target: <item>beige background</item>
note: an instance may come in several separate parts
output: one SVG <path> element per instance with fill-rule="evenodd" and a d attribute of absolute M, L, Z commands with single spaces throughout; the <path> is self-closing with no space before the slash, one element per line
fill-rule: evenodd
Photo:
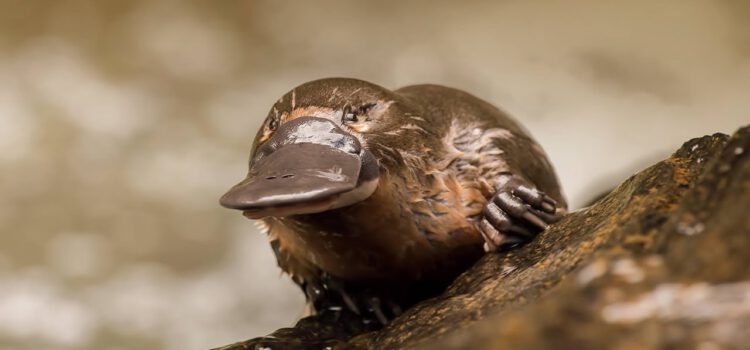
<path fill-rule="evenodd" d="M 389 87 L 428 82 L 460 87 L 505 108 L 524 122 L 548 152 L 574 206 L 579 206 L 598 191 L 677 148 L 685 139 L 715 132 L 729 132 L 750 121 L 750 7 L 746 1 L 368 1 L 204 1 L 23 1 L 0 2 L 0 305 L 0 349 L 201 349 L 243 339 L 290 324 L 301 314 L 302 294 L 279 272 L 263 236 L 241 215 L 218 207 L 217 198 L 244 174 L 251 139 L 274 100 L 294 86 L 311 79 L 332 76 L 360 77 Z"/>

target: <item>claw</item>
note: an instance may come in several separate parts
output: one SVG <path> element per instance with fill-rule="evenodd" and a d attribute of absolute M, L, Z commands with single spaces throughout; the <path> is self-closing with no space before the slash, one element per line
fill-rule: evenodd
<path fill-rule="evenodd" d="M 547 202 L 543 202 L 541 206 L 543 211 L 548 213 L 553 214 L 555 213 L 555 204 L 551 204 Z"/>
<path fill-rule="evenodd" d="M 562 216 L 562 214 L 557 212 L 553 213 L 549 213 L 539 210 L 533 209 L 529 210 L 535 215 L 544 221 L 547 226 L 548 226 L 552 223 L 557 222 Z"/>
<path fill-rule="evenodd" d="M 487 244 L 491 244 L 493 249 L 493 250 L 498 247 L 502 245 L 504 241 L 504 236 L 493 226 L 486 220 L 488 219 L 484 219 L 479 224 L 480 228 L 480 232 L 481 232 Z"/>
<path fill-rule="evenodd" d="M 373 312 L 380 323 L 384 325 L 388 323 L 388 319 L 383 312 L 379 298 L 374 297 L 369 299 L 370 308 L 372 312 Z"/>
<path fill-rule="evenodd" d="M 485 240 L 483 247 L 484 251 L 487 252 L 496 251 L 502 248 L 510 247 L 528 240 L 520 237 L 534 237 L 528 230 L 516 225 L 512 225 L 508 227 L 507 232 L 512 234 L 508 234 L 498 231 L 487 219 L 483 219 L 479 224 L 480 232 Z"/>
<path fill-rule="evenodd" d="M 527 210 L 525 205 L 520 199 L 509 192 L 500 192 L 494 197 L 493 202 L 501 209 L 510 215 L 515 217 L 522 216 L 525 211 Z"/>
<path fill-rule="evenodd" d="M 491 202 L 486 205 L 484 212 L 485 217 L 493 227 L 497 230 L 505 230 L 509 228 L 512 224 L 511 219 L 494 203 Z"/>
<path fill-rule="evenodd" d="M 315 313 L 326 311 L 338 318 L 344 309 L 359 316 L 361 321 L 366 324 L 375 322 L 385 326 L 393 318 L 400 315 L 402 310 L 399 304 L 386 295 L 373 294 L 374 290 L 362 289 L 360 285 L 354 284 L 350 285 L 345 282 L 323 272 L 316 282 L 306 284 L 308 297 L 313 298 L 312 303 Z"/>
<path fill-rule="evenodd" d="M 537 206 L 541 205 L 545 198 L 544 193 L 538 191 L 533 188 L 519 184 L 511 192 L 529 204 L 533 206 Z"/>
<path fill-rule="evenodd" d="M 490 245 L 486 240 L 483 245 L 483 249 L 485 253 L 488 253 L 496 250 L 497 247 L 490 246 Z"/>
<path fill-rule="evenodd" d="M 485 240 L 484 249 L 490 251 L 509 248 L 528 241 L 534 237 L 537 233 L 547 228 L 549 224 L 557 221 L 563 214 L 557 206 L 557 202 L 529 183 L 525 179 L 510 174 L 498 180 L 497 192 L 486 205 L 483 213 L 485 217 L 479 222 L 478 227 Z"/>
<path fill-rule="evenodd" d="M 551 198 L 544 193 L 535 189 L 535 188 L 519 184 L 516 188 L 510 192 L 524 201 L 532 207 L 540 209 L 548 213 L 553 214 L 557 205 L 556 201 Z"/>
<path fill-rule="evenodd" d="M 530 223 L 541 229 L 546 229 L 548 225 L 543 220 L 533 213 L 529 211 L 528 211 L 521 216 Z"/>
<path fill-rule="evenodd" d="M 496 250 L 497 247 L 490 246 L 490 245 L 486 240 L 483 245 L 483 249 L 485 253 L 488 253 Z"/>
<path fill-rule="evenodd" d="M 386 302 L 392 313 L 395 317 L 397 317 L 401 315 L 403 311 L 399 305 L 390 301 L 386 300 Z"/>
<path fill-rule="evenodd" d="M 522 226 L 517 225 L 513 225 L 507 230 L 510 232 L 515 234 L 515 236 L 519 236 L 517 241 L 527 241 L 534 237 L 536 235 L 524 227 Z M 525 240 L 520 237 L 525 237 L 526 239 Z"/>
<path fill-rule="evenodd" d="M 335 291 L 340 295 L 342 300 L 349 310 L 358 315 L 361 314 L 360 310 L 354 301 L 349 295 L 346 291 L 344 287 L 340 285 L 337 281 L 331 280 L 328 285 L 331 289 Z"/>

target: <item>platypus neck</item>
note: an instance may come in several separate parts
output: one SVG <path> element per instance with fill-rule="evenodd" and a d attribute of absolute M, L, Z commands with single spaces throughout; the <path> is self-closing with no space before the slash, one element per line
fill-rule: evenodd
<path fill-rule="evenodd" d="M 382 177 L 378 188 L 373 195 L 363 202 L 347 207 L 321 213 L 277 218 L 272 218 L 271 233 L 278 237 L 282 249 L 301 260 L 307 261 L 334 276 L 351 280 L 415 280 L 432 279 L 440 269 L 447 254 L 466 254 L 467 250 L 456 247 L 463 246 L 476 248 L 477 231 L 459 211 L 449 211 L 452 205 L 448 203 L 436 205 L 424 201 L 403 178 L 395 177 L 390 174 Z M 426 213 L 430 210 L 437 210 L 433 213 Z"/>
<path fill-rule="evenodd" d="M 319 213 L 279 218 L 279 221 L 302 234 L 341 237 L 359 237 L 379 234 L 379 232 L 397 230 L 402 232 L 416 229 L 409 205 L 410 194 L 401 179 L 395 179 L 390 176 L 382 176 L 374 193 L 366 199 L 353 205 Z"/>

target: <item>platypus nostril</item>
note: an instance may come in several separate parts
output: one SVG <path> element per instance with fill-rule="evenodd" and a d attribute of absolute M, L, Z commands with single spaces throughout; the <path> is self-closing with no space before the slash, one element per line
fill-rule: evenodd
<path fill-rule="evenodd" d="M 285 174 L 287 175 L 283 175 L 282 178 L 290 178 L 294 177 L 294 174 Z"/>
<path fill-rule="evenodd" d="M 276 179 L 276 176 L 269 176 L 264 179 L 268 180 L 272 180 Z"/>

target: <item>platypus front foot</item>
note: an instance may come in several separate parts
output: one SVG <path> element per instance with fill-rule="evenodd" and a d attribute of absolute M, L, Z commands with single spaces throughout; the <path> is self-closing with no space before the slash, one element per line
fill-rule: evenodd
<path fill-rule="evenodd" d="M 537 189 L 537 188 L 518 176 L 504 175 L 495 193 L 485 206 L 482 219 L 479 224 L 479 228 L 485 240 L 484 248 L 487 252 L 512 248 L 529 241 L 551 224 L 559 220 L 566 211 L 558 207 L 556 201 Z"/>
<path fill-rule="evenodd" d="M 382 325 L 386 324 L 391 320 L 401 314 L 402 310 L 400 306 L 386 297 L 378 296 L 370 291 L 359 286 L 352 286 L 343 281 L 331 276 L 327 274 L 322 274 L 318 280 L 314 282 L 306 282 L 305 291 L 308 299 L 317 313 L 325 311 L 335 311 L 345 309 L 355 314 L 360 316 L 365 323 L 374 321 Z"/>

